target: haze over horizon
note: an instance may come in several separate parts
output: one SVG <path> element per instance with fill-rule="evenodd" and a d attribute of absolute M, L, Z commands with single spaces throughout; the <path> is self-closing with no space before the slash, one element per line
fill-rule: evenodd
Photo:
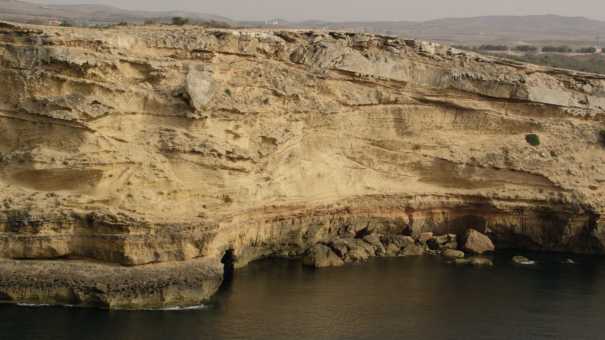
<path fill-rule="evenodd" d="M 580 0 L 572 2 L 565 0 L 511 0 L 497 3 L 478 0 L 463 0 L 455 2 L 443 0 L 411 0 L 404 3 L 398 0 L 328 0 L 285 1 L 280 0 L 214 0 L 201 3 L 194 0 L 173 0 L 169 2 L 162 0 L 35 0 L 35 2 L 45 4 L 99 4 L 110 5 L 126 9 L 168 11 L 166 10 L 191 11 L 219 15 L 238 20 L 264 20 L 274 18 L 280 18 L 293 21 L 314 20 L 347 21 L 421 21 L 441 18 L 501 15 L 536 15 L 549 14 L 565 16 L 581 16 L 594 19 L 605 20 L 605 2 L 601 0 Z"/>

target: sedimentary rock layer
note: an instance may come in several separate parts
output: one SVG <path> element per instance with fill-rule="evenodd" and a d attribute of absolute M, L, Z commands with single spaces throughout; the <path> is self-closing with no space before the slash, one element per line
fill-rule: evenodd
<path fill-rule="evenodd" d="M 300 256 L 317 244 L 372 233 L 384 235 L 461 234 L 470 227 L 489 234 L 498 247 L 519 247 L 544 250 L 603 254 L 605 242 L 605 150 L 598 134 L 605 128 L 605 77 L 499 60 L 430 43 L 375 35 L 309 31 L 219 30 L 194 27 L 125 27 L 102 29 L 62 28 L 0 23 L 0 258 L 0 298 L 12 301 L 45 301 L 94 305 L 110 308 L 142 308 L 196 303 L 211 296 L 221 282 L 221 258 L 232 253 L 236 268 L 263 256 Z M 527 144 L 528 134 L 538 135 L 539 145 Z"/>

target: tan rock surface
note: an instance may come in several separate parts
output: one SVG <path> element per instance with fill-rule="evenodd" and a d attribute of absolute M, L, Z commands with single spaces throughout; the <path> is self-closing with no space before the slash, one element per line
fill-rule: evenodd
<path fill-rule="evenodd" d="M 495 251 L 495 247 L 493 243 L 489 237 L 481 233 L 474 229 L 468 229 L 465 235 L 465 239 L 463 249 L 468 252 L 476 254 L 482 254 L 486 252 L 491 252 Z"/>
<path fill-rule="evenodd" d="M 429 43 L 378 36 L 337 32 L 213 30 L 196 27 L 133 27 L 86 29 L 0 24 L 0 256 L 14 262 L 0 262 L 0 297 L 23 301 L 29 296 L 7 288 L 5 273 L 19 271 L 19 264 L 52 259 L 53 266 L 71 266 L 70 258 L 98 261 L 96 271 L 109 273 L 115 264 L 130 266 L 185 263 L 200 259 L 217 266 L 226 250 L 233 250 L 236 268 L 265 255 L 298 256 L 316 244 L 369 231 L 384 234 L 419 235 L 424 232 L 462 234 L 469 227 L 490 228 L 495 242 L 541 250 L 602 253 L 605 239 L 605 167 L 605 150 L 598 142 L 599 131 L 605 128 L 605 77 L 514 63 Z M 541 145 L 533 148 L 524 139 L 527 133 L 539 134 Z"/>

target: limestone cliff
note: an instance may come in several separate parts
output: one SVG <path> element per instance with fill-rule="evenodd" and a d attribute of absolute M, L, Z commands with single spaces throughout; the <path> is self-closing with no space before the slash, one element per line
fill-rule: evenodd
<path fill-rule="evenodd" d="M 434 44 L 373 35 L 312 31 L 213 30 L 196 27 L 125 27 L 106 29 L 57 28 L 0 23 L 0 259 L 0 300 L 52 302 L 119 308 L 142 308 L 196 303 L 209 297 L 222 282 L 222 256 L 233 252 L 236 267 L 263 256 L 299 256 L 316 244 L 329 242 L 339 235 L 369 233 L 418 235 L 425 231 L 459 234 L 472 227 L 490 234 L 499 247 L 513 246 L 540 250 L 603 253 L 605 245 L 605 149 L 599 142 L 599 131 L 605 129 L 605 76 L 539 67 L 477 55 Z M 526 140 L 528 134 L 537 134 L 541 144 L 533 147 Z"/>

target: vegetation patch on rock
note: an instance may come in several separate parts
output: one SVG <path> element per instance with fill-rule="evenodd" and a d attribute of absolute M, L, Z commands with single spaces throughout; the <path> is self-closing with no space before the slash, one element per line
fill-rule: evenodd
<path fill-rule="evenodd" d="M 527 134 L 525 138 L 528 144 L 529 144 L 535 147 L 540 145 L 541 144 L 539 136 L 536 134 Z"/>

